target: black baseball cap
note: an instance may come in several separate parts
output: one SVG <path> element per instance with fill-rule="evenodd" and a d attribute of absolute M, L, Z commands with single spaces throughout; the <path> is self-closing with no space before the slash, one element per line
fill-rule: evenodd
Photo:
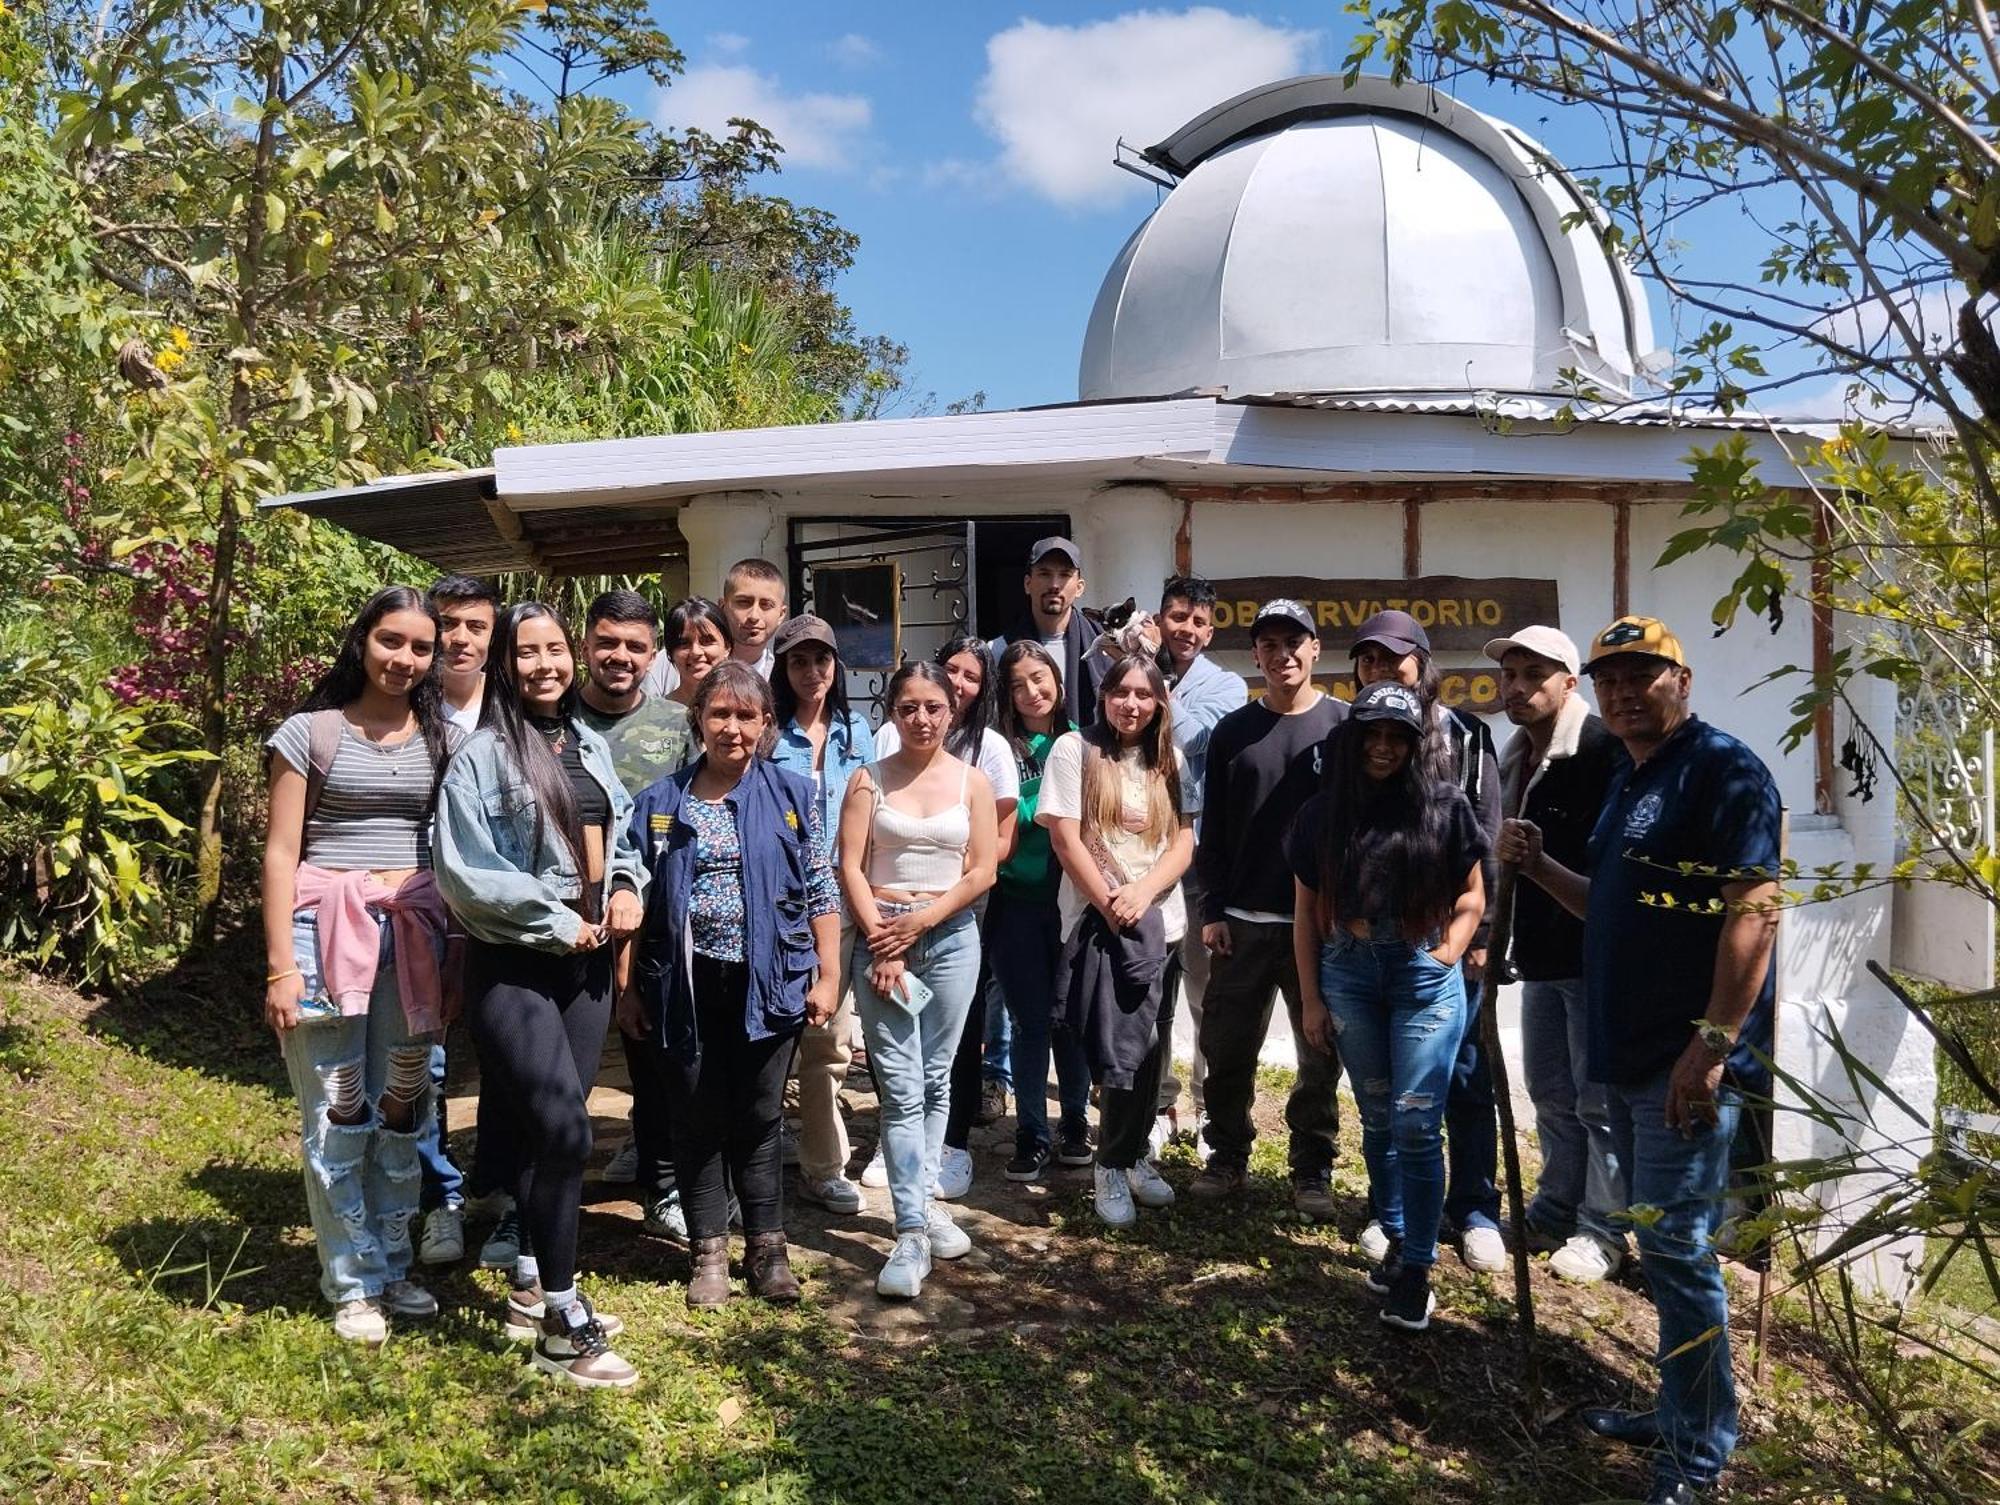
<path fill-rule="evenodd" d="M 1394 609 L 1379 611 L 1360 626 L 1350 650 L 1350 657 L 1357 656 L 1363 646 L 1370 643 L 1381 644 L 1402 656 L 1417 651 L 1429 658 L 1431 646 L 1426 632 L 1409 613 Z"/>
<path fill-rule="evenodd" d="M 1076 570 L 1082 572 L 1083 566 L 1080 550 L 1072 540 L 1061 536 L 1049 536 L 1036 541 L 1031 547 L 1027 565 L 1031 569 L 1050 553 L 1058 553 L 1064 555 Z"/>
<path fill-rule="evenodd" d="M 1421 736 L 1424 729 L 1423 701 L 1415 690 L 1394 681 L 1381 681 L 1366 687 L 1358 693 L 1349 708 L 1350 719 L 1357 722 L 1388 721 L 1403 725 Z"/>
<path fill-rule="evenodd" d="M 1284 623 L 1298 628 L 1311 637 L 1316 632 L 1311 613 L 1305 605 L 1295 599 L 1275 598 L 1261 605 L 1251 625 L 1250 636 L 1254 644 L 1259 629 L 1270 623 Z"/>

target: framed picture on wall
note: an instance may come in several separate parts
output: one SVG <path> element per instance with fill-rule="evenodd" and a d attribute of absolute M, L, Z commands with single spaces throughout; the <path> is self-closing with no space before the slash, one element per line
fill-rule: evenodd
<path fill-rule="evenodd" d="M 815 566 L 812 572 L 813 601 L 817 611 L 834 630 L 843 664 L 850 670 L 893 670 L 900 662 L 900 566 L 894 561 Z"/>

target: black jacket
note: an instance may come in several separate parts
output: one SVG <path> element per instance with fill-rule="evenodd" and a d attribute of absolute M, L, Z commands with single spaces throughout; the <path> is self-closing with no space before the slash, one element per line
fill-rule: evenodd
<path fill-rule="evenodd" d="M 1164 936 L 1164 921 L 1157 906 L 1149 906 L 1134 930 L 1116 933 L 1094 907 L 1088 909 L 1061 954 L 1054 985 L 1054 1021 L 1082 1044 L 1094 1080 L 1109 1089 L 1129 1090 L 1157 1042 L 1168 949 Z"/>
<path fill-rule="evenodd" d="M 1451 758 L 1451 776 L 1468 798 L 1486 838 L 1488 852 L 1481 865 L 1485 891 L 1485 908 L 1470 946 L 1475 949 L 1487 946 L 1494 912 L 1498 871 L 1493 851 L 1497 840 L 1501 815 L 1501 789 L 1498 763 L 1491 733 L 1479 717 L 1462 709 L 1440 707 L 1442 726 Z"/>
<path fill-rule="evenodd" d="M 1534 775 L 1522 806 L 1522 789 L 1530 753 L 1526 733 L 1517 731 L 1500 762 L 1506 811 L 1534 822 L 1542 831 L 1544 848 L 1550 858 L 1573 871 L 1587 870 L 1586 850 L 1605 796 L 1621 743 L 1574 694 L 1561 713 L 1547 753 Z M 1529 981 L 1575 980 L 1583 975 L 1583 925 L 1534 882 L 1515 883 L 1511 959 L 1515 975 Z"/>

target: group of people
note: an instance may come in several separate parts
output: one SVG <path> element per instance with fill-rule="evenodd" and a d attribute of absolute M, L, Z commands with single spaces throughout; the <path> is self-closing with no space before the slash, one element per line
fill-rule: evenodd
<path fill-rule="evenodd" d="M 998 640 L 961 636 L 887 676 L 879 729 L 850 705 L 838 634 L 816 615 L 789 616 L 783 577 L 767 560 L 739 560 L 716 601 L 692 597 L 664 615 L 631 590 L 593 600 L 577 640 L 551 605 L 503 602 L 469 577 L 378 591 L 351 624 L 334 665 L 270 739 L 266 1006 L 301 1106 L 306 1194 L 336 1332 L 364 1342 L 438 1307 L 410 1270 L 463 1257 L 468 1199 L 504 1207 L 481 1261 L 511 1271 L 504 1323 L 541 1368 L 584 1386 L 630 1386 L 639 1376 L 612 1344 L 622 1325 L 576 1289 L 578 1213 L 593 1134 L 586 1103 L 614 1020 L 633 1085 L 631 1164 L 649 1231 L 686 1242 L 694 1308 L 731 1300 L 729 1230 L 742 1228 L 744 1286 L 770 1302 L 799 1299 L 783 1221 L 786 1081 L 797 1076 L 797 1194 L 838 1216 L 860 1213 L 868 1184 L 886 1185 L 895 1235 L 877 1290 L 907 1300 L 972 1242 L 948 1209 L 971 1185 L 970 1125 L 1014 1111 L 1011 1181 L 1089 1165 L 1097 1216 L 1115 1228 L 1176 1198 L 1153 1157 L 1182 1126 L 1171 1040 L 1176 1007 L 1193 1017 L 1192 1128 L 1208 1153 L 1188 1192 L 1221 1203 L 1246 1191 L 1257 1062 L 1281 996 L 1299 1066 L 1285 1109 L 1292 1201 L 1306 1219 L 1330 1220 L 1342 1070 L 1358 1109 L 1370 1200 L 1360 1244 L 1386 1325 L 1423 1331 L 1441 1243 L 1476 1271 L 1503 1269 L 1493 1085 L 1478 1023 L 1488 977 L 1517 977 L 1543 1166 L 1524 1234 L 1564 1279 L 1601 1280 L 1620 1268 L 1632 1228 L 1661 1326 L 1661 1396 L 1652 1411 L 1586 1413 L 1601 1434 L 1658 1452 L 1658 1500 L 1698 1499 L 1735 1442 L 1725 1293 L 1712 1249 L 1743 1094 L 1768 1093 L 1778 798 L 1756 754 L 1690 713 L 1691 670 L 1662 623 L 1624 616 L 1579 649 L 1550 624 L 1490 641 L 1513 734 L 1500 754 L 1479 718 L 1443 705 L 1427 633 L 1407 612 L 1381 611 L 1354 633 L 1351 703 L 1318 687 L 1319 626 L 1299 601 L 1266 601 L 1249 628 L 1262 695 L 1208 657 L 1216 595 L 1198 576 L 1172 578 L 1136 638 L 1100 637 L 1081 610 L 1083 555 L 1060 536 L 1031 548 L 1021 622 Z M 478 1135 L 469 1175 L 451 1163 L 443 1127 L 444 1026 L 462 1017 L 479 1059 Z M 838 1092 L 855 1057 L 857 1028 L 881 1106 L 875 1154 L 856 1182 Z M 1499 862 L 1515 868 L 1509 954 L 1488 967 Z"/>

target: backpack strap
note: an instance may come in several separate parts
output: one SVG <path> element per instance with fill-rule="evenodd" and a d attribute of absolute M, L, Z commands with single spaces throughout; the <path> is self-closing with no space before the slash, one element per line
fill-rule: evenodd
<path fill-rule="evenodd" d="M 312 819 L 344 734 L 344 717 L 339 709 L 324 708 L 310 713 L 308 729 L 309 740 L 303 824 L 309 824 Z"/>

